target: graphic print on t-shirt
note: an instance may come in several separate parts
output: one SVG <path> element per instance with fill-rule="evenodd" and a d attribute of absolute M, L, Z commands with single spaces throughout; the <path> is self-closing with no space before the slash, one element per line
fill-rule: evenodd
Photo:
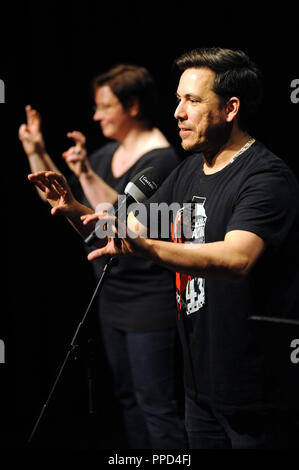
<path fill-rule="evenodd" d="M 205 242 L 205 229 L 207 218 L 204 206 L 206 198 L 193 195 L 192 202 L 186 203 L 176 214 L 174 222 L 171 227 L 172 240 L 177 243 L 201 244 Z M 184 310 L 188 316 L 189 315 L 199 311 L 205 303 L 205 279 L 181 273 L 176 273 L 176 294 L 178 311 Z"/>

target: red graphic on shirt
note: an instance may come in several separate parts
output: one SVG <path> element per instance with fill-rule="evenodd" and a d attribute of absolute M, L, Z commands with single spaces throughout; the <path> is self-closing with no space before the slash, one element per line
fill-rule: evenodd
<path fill-rule="evenodd" d="M 181 243 L 200 244 L 205 242 L 205 227 L 207 218 L 204 207 L 205 201 L 203 197 L 194 196 L 191 203 L 185 204 L 176 214 L 174 223 L 171 223 L 171 237 L 174 243 Z M 176 275 L 176 298 L 178 314 L 180 320 L 180 312 L 183 311 L 188 315 L 196 313 L 202 308 L 205 303 L 205 279 L 177 272 Z"/>
<path fill-rule="evenodd" d="M 185 292 L 188 285 L 189 283 L 189 290 L 190 288 L 191 275 L 189 275 L 182 273 L 176 272 L 176 293 L 177 291 L 176 299 L 178 314 L 178 319 L 180 319 L 180 312 L 182 309 L 182 296 L 183 292 Z M 172 221 L 171 223 L 171 236 L 174 243 L 183 243 L 182 238 L 181 236 L 177 238 L 175 237 L 175 233 L 182 233 L 183 219 L 184 218 L 180 218 L 180 221 L 177 221 L 177 216 L 176 218 L 176 227 L 179 222 L 181 226 L 181 227 L 180 231 L 176 230 L 175 232 L 174 229 Z"/>

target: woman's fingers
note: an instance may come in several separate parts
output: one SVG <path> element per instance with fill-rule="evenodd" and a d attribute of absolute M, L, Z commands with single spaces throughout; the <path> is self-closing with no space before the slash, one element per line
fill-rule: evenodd
<path fill-rule="evenodd" d="M 72 131 L 67 133 L 67 137 L 73 139 L 76 143 L 77 144 L 85 145 L 86 141 L 86 139 L 84 135 L 79 131 Z"/>
<path fill-rule="evenodd" d="M 22 139 L 26 139 L 27 137 L 27 140 L 30 136 L 30 132 L 29 134 L 27 126 L 24 122 L 23 125 L 22 123 L 19 129 L 19 137 L 22 141 Z"/>
<path fill-rule="evenodd" d="M 32 126 L 37 126 L 37 128 L 35 130 L 39 129 L 41 121 L 40 115 L 39 114 L 36 109 L 33 109 L 30 104 L 25 107 L 25 109 L 27 121 L 29 128 Z"/>
<path fill-rule="evenodd" d="M 62 155 L 66 162 L 75 162 L 82 161 L 86 158 L 85 157 L 82 153 L 74 151 L 75 147 L 72 147 L 72 151 L 70 148 L 66 153 L 65 151 Z"/>

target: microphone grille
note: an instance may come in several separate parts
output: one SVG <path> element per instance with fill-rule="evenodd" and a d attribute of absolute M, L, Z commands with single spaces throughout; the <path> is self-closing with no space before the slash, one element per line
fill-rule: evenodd
<path fill-rule="evenodd" d="M 145 198 L 149 198 L 158 188 L 160 184 L 160 179 L 154 167 L 148 167 L 135 175 L 132 179 L 130 183 L 134 184 L 144 195 Z M 128 184 L 125 191 L 125 194 L 128 186 Z"/>

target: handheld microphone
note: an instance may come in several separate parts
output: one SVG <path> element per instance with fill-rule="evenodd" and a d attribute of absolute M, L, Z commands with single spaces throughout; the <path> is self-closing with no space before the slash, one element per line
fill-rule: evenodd
<path fill-rule="evenodd" d="M 145 200 L 149 198 L 158 188 L 161 182 L 154 168 L 153 167 L 149 167 L 137 173 L 126 186 L 124 193 L 126 197 L 122 199 L 121 203 L 116 209 L 114 213 L 116 216 L 121 209 L 125 204 L 129 205 L 134 202 L 141 203 Z M 94 229 L 89 236 L 85 239 L 85 243 L 90 246 L 96 242 L 100 238 L 97 234 L 97 227 L 98 221 Z"/>

